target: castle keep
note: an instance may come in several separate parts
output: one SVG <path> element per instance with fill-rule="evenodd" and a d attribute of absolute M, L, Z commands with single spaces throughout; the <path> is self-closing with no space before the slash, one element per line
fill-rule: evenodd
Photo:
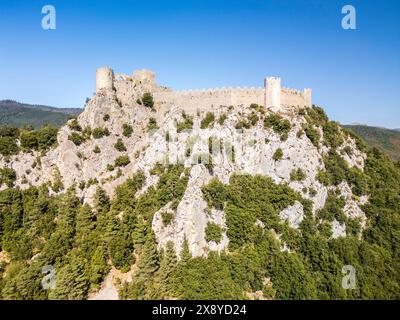
<path fill-rule="evenodd" d="M 311 89 L 298 90 L 283 88 L 281 85 L 281 79 L 276 77 L 267 77 L 264 82 L 264 87 L 254 88 L 241 87 L 233 88 L 221 88 L 194 90 L 180 91 L 175 91 L 167 87 L 158 85 L 155 80 L 155 73 L 147 70 L 139 70 L 134 72 L 132 76 L 121 74 L 114 74 L 112 69 L 108 67 L 102 67 L 97 70 L 96 75 L 96 93 L 99 94 L 109 91 L 114 90 L 118 99 L 125 104 L 132 104 L 146 92 L 151 92 L 153 96 L 156 106 L 160 111 L 167 111 L 171 106 L 175 105 L 183 107 L 189 113 L 199 111 L 211 111 L 222 105 L 226 106 L 235 105 L 248 105 L 255 103 L 262 105 L 274 111 L 278 111 L 286 106 L 311 107 Z"/>

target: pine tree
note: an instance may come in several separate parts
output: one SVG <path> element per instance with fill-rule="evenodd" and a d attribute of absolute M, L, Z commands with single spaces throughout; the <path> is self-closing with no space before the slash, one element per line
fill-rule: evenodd
<path fill-rule="evenodd" d="M 78 243 L 83 241 L 85 237 L 87 237 L 90 233 L 95 227 L 95 217 L 93 214 L 91 207 L 87 203 L 79 208 L 76 219 L 76 238 L 78 242 Z"/>
<path fill-rule="evenodd" d="M 99 284 L 104 278 L 110 269 L 109 264 L 108 266 L 107 261 L 106 250 L 104 246 L 98 246 L 95 251 L 91 259 L 90 270 L 90 282 L 94 284 Z"/>
<path fill-rule="evenodd" d="M 77 300 L 86 299 L 89 288 L 89 283 L 87 275 L 85 271 L 85 263 L 82 259 L 74 258 L 70 263 L 61 268 L 57 275 L 56 281 L 56 285 L 55 289 L 50 291 L 49 295 L 49 299 L 60 300 Z"/>
<path fill-rule="evenodd" d="M 146 241 L 146 236 L 148 227 L 147 226 L 146 222 L 143 218 L 139 217 L 136 222 L 134 229 L 132 232 L 132 237 L 134 245 L 136 250 L 140 253 L 142 247 Z"/>
<path fill-rule="evenodd" d="M 138 271 L 139 269 L 138 275 L 148 279 L 153 276 L 159 267 L 159 256 L 155 239 L 153 231 L 151 231 L 146 240 L 144 244 L 141 252 L 139 257 L 138 266 Z"/>
<path fill-rule="evenodd" d="M 158 289 L 157 291 L 159 298 L 164 299 L 170 297 L 172 294 L 172 290 L 173 274 L 176 268 L 177 263 L 177 259 L 174 248 L 173 242 L 169 241 L 166 246 L 161 255 L 162 258 L 160 263 L 160 267 L 157 273 L 156 277 L 156 281 Z"/>
<path fill-rule="evenodd" d="M 109 243 L 109 254 L 111 258 L 112 262 L 115 267 L 123 272 L 128 272 L 131 266 L 134 262 L 133 249 L 133 244 L 129 234 L 121 230 L 113 237 Z"/>
<path fill-rule="evenodd" d="M 110 207 L 110 199 L 106 193 L 105 190 L 99 187 L 98 187 L 95 194 L 95 205 L 96 209 L 99 214 L 105 214 L 109 211 Z"/>
<path fill-rule="evenodd" d="M 188 242 L 186 236 L 185 236 L 183 241 L 182 248 L 180 254 L 180 262 L 184 264 L 190 259 L 192 258 L 191 252 L 190 251 Z"/>
<path fill-rule="evenodd" d="M 41 273 L 41 267 L 36 262 L 30 265 L 19 263 L 12 265 L 7 274 L 5 284 L 0 296 L 4 299 L 21 300 L 35 300 L 44 299 L 48 296 L 41 286 L 41 279 L 43 275 Z"/>
<path fill-rule="evenodd" d="M 65 222 L 69 226 L 75 228 L 75 223 L 77 211 L 80 206 L 80 204 L 79 200 L 76 195 L 74 186 L 73 186 L 68 189 L 66 193 L 62 195 L 60 199 L 60 203 L 58 207 L 58 216 L 60 220 L 60 221 Z"/>

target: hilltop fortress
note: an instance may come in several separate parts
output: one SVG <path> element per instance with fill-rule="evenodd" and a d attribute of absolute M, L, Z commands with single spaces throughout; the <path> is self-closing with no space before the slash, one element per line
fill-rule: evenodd
<path fill-rule="evenodd" d="M 262 105 L 273 111 L 278 111 L 288 106 L 311 107 L 311 89 L 307 88 L 301 91 L 281 87 L 281 79 L 276 77 L 269 77 L 264 80 L 264 87 L 253 88 L 241 87 L 234 88 L 228 87 L 210 89 L 175 91 L 167 87 L 158 85 L 155 79 L 155 73 L 147 70 L 138 70 L 134 72 L 132 76 L 121 74 L 115 74 L 111 68 L 107 67 L 102 67 L 97 70 L 96 75 L 96 94 L 103 94 L 107 92 L 114 91 L 118 100 L 124 104 L 130 104 L 134 103 L 146 92 L 151 92 L 153 96 L 156 108 L 162 112 L 168 111 L 172 105 L 182 106 L 189 114 L 198 111 L 212 111 L 222 105 L 226 106 L 235 105 L 248 105 L 255 103 Z"/>

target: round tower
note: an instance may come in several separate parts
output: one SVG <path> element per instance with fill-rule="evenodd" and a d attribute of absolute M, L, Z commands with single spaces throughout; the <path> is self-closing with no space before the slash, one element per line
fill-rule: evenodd
<path fill-rule="evenodd" d="M 269 108 L 274 111 L 278 111 L 280 109 L 281 105 L 281 79 L 278 77 L 269 77 L 265 79 L 265 107 Z"/>
<path fill-rule="evenodd" d="M 113 78 L 114 80 L 113 70 L 109 67 L 102 67 L 96 70 L 96 93 L 97 93 L 101 90 L 105 89 L 106 90 L 112 90 L 113 88 Z"/>
<path fill-rule="evenodd" d="M 306 88 L 303 90 L 304 102 L 306 107 L 311 107 L 312 105 L 312 89 L 308 88 Z"/>

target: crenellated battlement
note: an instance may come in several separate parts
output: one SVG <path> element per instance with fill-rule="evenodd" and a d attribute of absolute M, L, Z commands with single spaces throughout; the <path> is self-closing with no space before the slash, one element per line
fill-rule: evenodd
<path fill-rule="evenodd" d="M 248 105 L 255 103 L 262 105 L 272 110 L 276 111 L 286 106 L 311 107 L 311 89 L 300 90 L 281 87 L 281 79 L 277 77 L 270 77 L 265 79 L 264 83 L 264 87 L 224 87 L 204 89 L 174 90 L 167 87 L 158 85 L 155 79 L 155 73 L 147 70 L 139 70 L 134 72 L 132 76 L 121 74 L 114 74 L 111 68 L 106 67 L 98 69 L 96 79 L 96 93 L 106 90 L 115 90 L 117 96 L 122 103 L 130 104 L 134 102 L 145 92 L 151 92 L 155 101 L 156 106 L 162 111 L 167 111 L 171 106 L 176 105 L 182 106 L 189 112 L 212 110 L 220 106 L 239 105 Z"/>
<path fill-rule="evenodd" d="M 262 87 L 216 87 L 218 88 L 198 89 L 194 89 L 178 90 L 174 91 L 174 92 L 183 94 L 188 93 L 188 94 L 196 92 L 197 93 L 207 93 L 211 92 L 214 93 L 230 91 L 251 91 L 264 90 L 264 88 Z"/>

